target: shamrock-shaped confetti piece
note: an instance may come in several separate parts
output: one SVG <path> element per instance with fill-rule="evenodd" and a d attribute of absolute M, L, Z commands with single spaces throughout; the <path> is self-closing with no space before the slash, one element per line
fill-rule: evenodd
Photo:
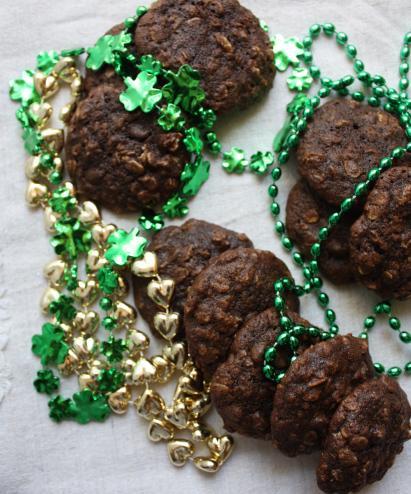
<path fill-rule="evenodd" d="M 163 88 L 163 95 L 168 102 L 172 102 L 177 105 L 181 105 L 185 111 L 191 112 L 198 108 L 201 103 L 205 98 L 205 93 L 200 84 L 201 77 L 198 71 L 186 64 L 186 65 L 181 66 L 177 73 L 170 71 L 165 72 L 165 77 L 170 81 Z"/>
<path fill-rule="evenodd" d="M 49 313 L 55 316 L 58 322 L 68 322 L 74 319 L 76 315 L 76 309 L 73 304 L 74 303 L 74 299 L 63 294 L 58 297 L 58 299 L 51 302 L 49 306 Z"/>
<path fill-rule="evenodd" d="M 112 264 L 118 266 L 125 266 L 127 263 L 129 258 L 136 259 L 142 257 L 148 241 L 143 237 L 139 235 L 139 229 L 136 227 L 128 233 L 123 230 L 118 230 L 111 234 L 108 239 L 108 244 L 111 246 L 105 254 L 106 259 Z"/>
<path fill-rule="evenodd" d="M 204 160 L 199 156 L 198 159 L 192 164 L 187 164 L 184 171 L 186 171 L 186 167 L 190 167 L 190 172 L 187 171 L 185 176 L 188 178 L 182 189 L 183 194 L 188 196 L 192 196 L 196 195 L 202 186 L 209 178 L 210 164 L 209 162 Z"/>
<path fill-rule="evenodd" d="M 37 379 L 33 383 L 36 390 L 40 393 L 44 393 L 50 395 L 59 388 L 60 383 L 60 379 L 54 375 L 52 371 L 48 369 L 44 370 L 37 371 Z"/>
<path fill-rule="evenodd" d="M 190 153 L 194 153 L 199 155 L 203 149 L 203 143 L 200 132 L 197 128 L 193 127 L 186 131 L 185 136 L 183 142 L 186 148 Z"/>
<path fill-rule="evenodd" d="M 170 131 L 174 129 L 181 129 L 185 122 L 182 117 L 182 113 L 179 107 L 171 103 L 169 103 L 165 108 L 160 109 L 160 116 L 158 119 L 158 123 L 166 132 Z"/>
<path fill-rule="evenodd" d="M 57 422 L 60 422 L 65 419 L 71 418 L 72 414 L 71 413 L 71 399 L 65 399 L 58 395 L 47 403 L 50 410 L 49 413 L 50 418 Z"/>
<path fill-rule="evenodd" d="M 23 130 L 23 138 L 25 150 L 31 155 L 35 155 L 40 153 L 42 144 L 43 144 L 43 140 L 41 134 L 33 128 L 28 127 Z"/>
<path fill-rule="evenodd" d="M 161 62 L 156 59 L 151 55 L 143 55 L 140 60 L 140 64 L 136 67 L 138 67 L 140 71 L 150 73 L 155 75 L 159 75 L 162 69 L 162 66 Z"/>
<path fill-rule="evenodd" d="M 77 422 L 81 424 L 86 424 L 93 420 L 101 422 L 105 420 L 111 412 L 104 396 L 100 394 L 93 394 L 90 389 L 86 388 L 80 392 L 73 395 L 73 400 L 70 405 L 70 413 Z"/>
<path fill-rule="evenodd" d="M 291 75 L 287 79 L 287 84 L 290 90 L 299 92 L 306 91 L 311 87 L 313 80 L 310 74 L 308 69 L 302 67 L 298 67 L 293 70 Z"/>
<path fill-rule="evenodd" d="M 100 392 L 104 393 L 109 392 L 113 392 L 120 388 L 124 384 L 125 378 L 124 374 L 118 371 L 114 367 L 109 369 L 103 369 L 100 373 L 97 378 L 98 388 Z"/>
<path fill-rule="evenodd" d="M 35 355 L 40 357 L 42 365 L 47 365 L 51 363 L 60 364 L 64 361 L 69 349 L 68 345 L 64 341 L 65 334 L 62 329 L 58 326 L 46 322 L 42 327 L 42 333 L 32 336 L 32 350 Z"/>
<path fill-rule="evenodd" d="M 44 51 L 38 54 L 37 59 L 37 69 L 45 73 L 45 74 L 49 74 L 53 69 L 56 64 L 59 60 L 59 55 L 56 51 L 52 50 L 50 51 Z"/>
<path fill-rule="evenodd" d="M 274 162 L 274 155 L 270 152 L 261 153 L 263 152 L 258 152 L 251 156 L 249 167 L 252 172 L 258 175 L 263 175 L 267 173 L 269 168 Z"/>
<path fill-rule="evenodd" d="M 117 339 L 112 336 L 110 336 L 107 341 L 104 341 L 101 345 L 101 351 L 106 357 L 110 362 L 114 362 L 122 360 L 123 352 L 126 350 L 127 346 L 125 341 L 121 339 Z"/>
<path fill-rule="evenodd" d="M 186 198 L 176 194 L 166 202 L 162 209 L 167 216 L 172 219 L 186 216 L 188 212 L 187 202 Z"/>
<path fill-rule="evenodd" d="M 233 147 L 231 151 L 224 153 L 222 166 L 224 170 L 228 173 L 233 173 L 242 174 L 248 164 L 244 151 L 237 147 Z"/>
<path fill-rule="evenodd" d="M 145 113 L 149 113 L 162 98 L 162 93 L 160 89 L 155 89 L 154 87 L 157 81 L 157 77 L 153 74 L 145 72 L 141 72 L 135 80 L 128 76 L 125 80 L 126 90 L 122 93 L 121 93 L 119 98 L 127 111 L 132 111 L 139 108 Z"/>
<path fill-rule="evenodd" d="M 114 62 L 116 53 L 123 53 L 127 51 L 127 45 L 131 43 L 132 39 L 132 35 L 123 31 L 117 35 L 106 35 L 102 37 L 96 42 L 95 46 L 87 49 L 89 56 L 86 63 L 86 67 L 93 70 L 97 70 L 101 68 L 104 63 L 111 64 Z"/>
<path fill-rule="evenodd" d="M 72 259 L 77 257 L 79 252 L 87 252 L 91 245 L 91 233 L 75 218 L 63 218 L 56 222 L 55 227 L 57 234 L 52 237 L 50 241 L 57 255 L 66 255 Z"/>
<path fill-rule="evenodd" d="M 34 71 L 30 70 L 27 70 L 22 73 L 21 78 L 11 81 L 10 86 L 9 94 L 11 99 L 15 101 L 19 101 L 24 107 L 28 106 L 34 102 L 40 102 L 40 95 L 36 92 L 33 79 Z"/>
<path fill-rule="evenodd" d="M 164 219 L 162 215 L 160 214 L 156 214 L 147 212 L 139 218 L 139 222 L 142 227 L 145 231 L 154 231 L 156 232 L 162 229 L 164 225 Z"/>
<path fill-rule="evenodd" d="M 118 273 L 109 266 L 104 266 L 97 271 L 97 277 L 99 284 L 100 289 L 107 294 L 112 294 L 118 287 Z"/>
<path fill-rule="evenodd" d="M 212 109 L 206 109 L 202 107 L 201 107 L 196 111 L 196 115 L 199 120 L 199 127 L 208 130 L 212 129 L 217 119 L 217 117 L 215 113 Z"/>
<path fill-rule="evenodd" d="M 303 55 L 304 51 L 302 43 L 295 37 L 285 38 L 281 35 L 277 34 L 273 40 L 273 47 L 275 58 L 275 64 L 276 68 L 280 71 L 285 71 L 290 65 L 297 65 L 299 62 L 299 58 Z"/>
<path fill-rule="evenodd" d="M 49 201 L 49 203 L 53 211 L 61 214 L 65 214 L 69 211 L 74 209 L 77 204 L 77 200 L 73 196 L 68 188 L 63 186 L 57 189 L 53 192 L 52 197 Z"/>

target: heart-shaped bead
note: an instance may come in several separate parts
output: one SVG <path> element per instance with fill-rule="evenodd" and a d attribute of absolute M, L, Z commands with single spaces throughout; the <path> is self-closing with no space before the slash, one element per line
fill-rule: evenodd
<path fill-rule="evenodd" d="M 150 345 L 150 341 L 147 335 L 140 331 L 136 330 L 130 330 L 127 335 L 127 346 L 130 354 L 139 353 L 143 352 L 148 349 L 149 345 Z"/>
<path fill-rule="evenodd" d="M 219 437 L 215 436 L 209 438 L 207 442 L 207 446 L 212 454 L 217 456 L 219 461 L 222 462 L 226 461 L 232 452 L 233 448 L 234 442 L 232 437 L 228 435 L 224 435 Z"/>
<path fill-rule="evenodd" d="M 72 347 L 74 352 L 80 359 L 84 360 L 89 358 L 98 348 L 98 346 L 93 338 L 87 338 L 80 336 L 73 339 Z"/>
<path fill-rule="evenodd" d="M 136 399 L 134 403 L 138 414 L 146 419 L 150 420 L 159 416 L 162 415 L 165 409 L 165 404 L 163 399 L 156 391 L 149 389 L 145 389 L 145 391 Z"/>
<path fill-rule="evenodd" d="M 78 378 L 78 379 L 80 390 L 82 390 L 86 388 L 92 389 L 94 385 L 95 384 L 94 379 L 90 374 L 80 374 Z"/>
<path fill-rule="evenodd" d="M 96 249 L 92 249 L 88 251 L 86 263 L 88 270 L 92 272 L 95 272 L 108 263 L 104 256 L 101 256 L 99 251 Z"/>
<path fill-rule="evenodd" d="M 25 167 L 25 172 L 26 176 L 29 180 L 33 180 L 38 178 L 41 173 L 40 160 L 40 156 L 31 156 L 26 160 Z"/>
<path fill-rule="evenodd" d="M 186 358 L 186 346 L 184 342 L 178 342 L 173 344 L 169 344 L 164 347 L 162 353 L 164 358 L 165 358 L 171 362 L 175 365 L 177 369 L 181 370 L 183 368 Z"/>
<path fill-rule="evenodd" d="M 88 306 L 94 303 L 98 296 L 98 287 L 96 281 L 92 280 L 85 281 L 79 281 L 77 286 L 73 293 L 74 297 L 78 300 L 80 300 L 83 306 Z"/>
<path fill-rule="evenodd" d="M 170 460 L 174 466 L 179 467 L 183 467 L 187 462 L 194 454 L 194 446 L 192 442 L 188 440 L 182 439 L 175 439 L 168 442 L 167 447 L 168 452 Z"/>
<path fill-rule="evenodd" d="M 37 93 L 45 99 L 49 98 L 57 92 L 59 88 L 58 79 L 52 75 L 47 75 L 42 72 L 38 71 L 34 75 L 33 79 L 35 88 Z"/>
<path fill-rule="evenodd" d="M 71 118 L 72 114 L 73 114 L 76 107 L 76 105 L 72 102 L 65 104 L 62 108 L 61 108 L 59 116 L 60 120 L 67 124 Z"/>
<path fill-rule="evenodd" d="M 92 236 L 96 243 L 100 245 L 104 244 L 107 240 L 110 235 L 116 230 L 116 226 L 112 224 L 103 225 L 101 224 L 95 224 L 91 229 Z"/>
<path fill-rule="evenodd" d="M 191 415 L 198 418 L 206 414 L 210 410 L 211 406 L 211 401 L 209 395 L 204 393 L 201 397 L 197 399 L 187 398 L 184 401 L 187 408 Z"/>
<path fill-rule="evenodd" d="M 55 233 L 55 225 L 58 220 L 60 215 L 59 215 L 53 211 L 50 207 L 46 207 L 44 210 L 44 221 L 45 227 L 47 232 L 51 233 Z"/>
<path fill-rule="evenodd" d="M 119 327 L 129 326 L 135 323 L 137 316 L 137 312 L 133 307 L 126 303 L 121 301 L 117 301 L 114 305 L 112 311 L 112 316 L 116 319 L 118 328 Z"/>
<path fill-rule="evenodd" d="M 214 459 L 206 457 L 197 457 L 193 459 L 194 464 L 198 469 L 207 473 L 216 473 L 219 469 L 221 465 Z"/>
<path fill-rule="evenodd" d="M 189 415 L 184 403 L 184 402 L 180 401 L 174 403 L 172 407 L 166 409 L 164 416 L 165 419 L 179 429 L 184 429 L 187 427 L 189 420 Z"/>
<path fill-rule="evenodd" d="M 30 180 L 26 190 L 26 201 L 29 206 L 34 208 L 39 206 L 47 199 L 48 195 L 48 189 L 45 185 L 31 181 Z"/>
<path fill-rule="evenodd" d="M 147 288 L 147 293 L 150 299 L 154 301 L 157 305 L 165 309 L 169 307 L 174 291 L 175 285 L 174 281 L 170 279 L 166 279 L 162 280 L 151 280 Z"/>
<path fill-rule="evenodd" d="M 91 224 L 95 223 L 100 220 L 100 214 L 98 208 L 95 203 L 89 201 L 85 201 L 79 208 L 78 218 L 82 223 L 87 224 Z"/>
<path fill-rule="evenodd" d="M 59 372 L 64 376 L 68 376 L 72 375 L 79 362 L 78 356 L 71 350 L 69 350 L 68 354 L 62 364 L 58 365 Z"/>
<path fill-rule="evenodd" d="M 204 424 L 196 421 L 192 421 L 190 427 L 191 432 L 192 430 L 192 439 L 197 442 L 203 442 L 209 439 L 214 433 L 214 431 Z"/>
<path fill-rule="evenodd" d="M 163 420 L 153 419 L 150 423 L 148 430 L 148 436 L 150 440 L 154 442 L 158 442 L 164 440 L 169 440 L 173 438 L 174 434 L 174 429 L 171 424 L 168 423 Z"/>
<path fill-rule="evenodd" d="M 120 415 L 126 413 L 128 409 L 130 398 L 131 400 L 131 394 L 130 390 L 128 386 L 124 386 L 109 395 L 108 399 L 108 403 L 110 407 L 113 412 Z"/>
<path fill-rule="evenodd" d="M 76 330 L 87 335 L 93 335 L 97 330 L 99 326 L 100 319 L 98 314 L 94 311 L 89 311 L 85 313 L 80 311 L 76 315 L 73 321 L 73 325 Z"/>
<path fill-rule="evenodd" d="M 52 107 L 49 103 L 43 102 L 45 103 L 34 103 L 30 105 L 30 113 L 35 116 L 36 121 L 36 125 L 39 129 L 43 129 L 52 115 L 53 111 Z"/>
<path fill-rule="evenodd" d="M 46 290 L 44 291 L 42 296 L 40 302 L 41 309 L 43 313 L 48 313 L 50 303 L 58 299 L 60 295 L 59 291 L 53 288 L 46 288 Z"/>
<path fill-rule="evenodd" d="M 175 312 L 167 313 L 162 312 L 158 312 L 154 317 L 153 323 L 156 330 L 164 339 L 168 340 L 172 340 L 176 335 L 178 331 L 180 318 L 179 314 Z"/>
<path fill-rule="evenodd" d="M 156 373 L 156 369 L 153 364 L 144 358 L 140 358 L 136 364 L 134 368 L 132 378 L 134 382 L 138 384 L 142 384 L 147 383 L 154 380 Z"/>
<path fill-rule="evenodd" d="M 203 392 L 194 385 L 197 383 L 187 376 L 180 376 L 176 387 L 173 400 L 177 400 L 182 399 L 187 396 L 196 398 L 202 396 Z"/>
<path fill-rule="evenodd" d="M 54 152 L 58 154 L 63 150 L 64 142 L 64 129 L 58 129 L 48 128 L 41 131 L 41 136 L 44 142 L 49 149 Z"/>
<path fill-rule="evenodd" d="M 64 280 L 64 275 L 67 265 L 64 261 L 58 259 L 49 263 L 45 266 L 43 271 L 44 275 L 48 282 L 52 287 L 60 287 Z"/>
<path fill-rule="evenodd" d="M 134 261 L 131 268 L 132 272 L 135 276 L 147 278 L 151 278 L 157 275 L 158 270 L 157 257 L 155 253 L 147 251 L 142 259 Z"/>
<path fill-rule="evenodd" d="M 169 380 L 173 373 L 174 369 L 173 364 L 161 356 L 157 355 L 152 357 L 151 360 L 152 364 L 156 367 L 156 381 L 160 383 L 165 383 Z"/>
<path fill-rule="evenodd" d="M 62 57 L 56 64 L 53 69 L 53 73 L 57 74 L 57 76 L 66 82 L 70 82 L 72 80 L 73 76 L 76 72 L 76 67 L 74 59 L 71 57 Z"/>

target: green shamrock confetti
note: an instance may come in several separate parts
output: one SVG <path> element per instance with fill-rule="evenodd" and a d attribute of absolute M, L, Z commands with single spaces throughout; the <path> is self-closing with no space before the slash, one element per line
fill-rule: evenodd
<path fill-rule="evenodd" d="M 193 127 L 186 131 L 185 136 L 183 142 L 186 148 L 190 153 L 194 153 L 198 155 L 202 152 L 203 148 L 203 143 L 200 132 L 197 128 Z"/>
<path fill-rule="evenodd" d="M 40 102 L 40 95 L 36 92 L 33 79 L 34 71 L 30 70 L 25 70 L 22 74 L 20 78 L 12 81 L 11 80 L 9 94 L 11 99 L 15 101 L 21 102 L 22 106 L 25 107 L 35 102 Z"/>
<path fill-rule="evenodd" d="M 161 109 L 159 113 L 160 113 L 160 117 L 158 119 L 158 124 L 166 131 L 170 131 L 174 129 L 180 130 L 185 124 L 184 118 L 182 118 L 182 113 L 179 107 L 171 103 L 169 103 L 166 107 Z"/>
<path fill-rule="evenodd" d="M 233 173 L 242 174 L 245 170 L 245 169 L 248 164 L 244 151 L 237 147 L 233 147 L 230 152 L 224 153 L 223 158 L 222 166 L 224 170 L 228 173 Z"/>
<path fill-rule="evenodd" d="M 80 221 L 75 218 L 63 218 L 56 222 L 55 227 L 57 234 L 52 237 L 50 241 L 57 255 L 67 255 L 70 259 L 75 259 L 80 252 L 86 252 L 90 249 L 91 243 L 91 232 L 84 228 Z"/>
<path fill-rule="evenodd" d="M 200 85 L 201 77 L 198 71 L 186 64 L 186 65 L 181 66 L 177 73 L 168 70 L 164 75 L 169 82 L 163 87 L 163 95 L 166 100 L 182 107 L 186 112 L 191 112 L 198 108 L 201 103 L 205 98 L 205 93 Z"/>
<path fill-rule="evenodd" d="M 61 51 L 61 56 L 64 57 L 74 57 L 79 56 L 86 52 L 86 49 L 82 47 L 79 48 L 67 49 Z"/>
<path fill-rule="evenodd" d="M 269 168 L 274 162 L 274 157 L 273 153 L 269 152 L 261 153 L 263 152 L 258 152 L 251 156 L 249 167 L 252 172 L 258 175 L 263 175 L 267 173 Z"/>
<path fill-rule="evenodd" d="M 313 79 L 310 74 L 308 69 L 300 67 L 296 67 L 298 68 L 293 69 L 292 73 L 287 79 L 287 84 L 290 90 L 299 92 L 306 91 L 310 88 L 313 82 Z"/>
<path fill-rule="evenodd" d="M 44 51 L 38 54 L 37 59 L 37 69 L 45 73 L 45 74 L 49 74 L 53 69 L 60 58 L 58 52 L 52 50 L 50 51 Z"/>
<path fill-rule="evenodd" d="M 145 231 L 154 231 L 156 232 L 162 229 L 164 225 L 164 219 L 162 215 L 153 213 L 146 212 L 146 213 L 142 215 L 139 219 L 139 222 L 142 227 Z"/>
<path fill-rule="evenodd" d="M 112 264 L 118 266 L 125 266 L 127 263 L 129 258 L 136 259 L 142 257 L 148 241 L 143 237 L 139 235 L 139 229 L 136 227 L 128 233 L 123 230 L 118 230 L 110 235 L 108 239 L 108 244 L 111 246 L 105 254 L 105 258 Z"/>
<path fill-rule="evenodd" d="M 44 393 L 50 395 L 59 388 L 60 384 L 60 379 L 54 375 L 52 371 L 48 369 L 44 370 L 37 371 L 37 379 L 33 383 L 36 390 L 40 393 Z"/>
<path fill-rule="evenodd" d="M 285 38 L 281 35 L 277 34 L 273 40 L 273 48 L 275 56 L 275 65 L 277 69 L 282 72 L 286 70 L 290 65 L 297 65 L 299 62 L 299 58 L 303 55 L 304 51 L 302 43 L 295 37 Z"/>
<path fill-rule="evenodd" d="M 151 55 L 143 55 L 140 60 L 140 64 L 137 66 L 141 72 L 146 72 L 154 75 L 158 75 L 160 74 L 162 69 L 162 65 L 161 62 L 156 59 Z"/>
<path fill-rule="evenodd" d="M 114 362 L 122 360 L 123 352 L 126 350 L 127 346 L 125 341 L 121 339 L 117 339 L 112 336 L 110 336 L 107 341 L 104 341 L 101 345 L 101 351 L 106 357 L 110 362 Z"/>
<path fill-rule="evenodd" d="M 101 68 L 104 63 L 111 64 L 115 61 L 115 55 L 119 53 L 123 53 L 127 51 L 127 45 L 132 42 L 132 35 L 123 31 L 119 34 L 114 36 L 110 35 L 106 35 L 102 37 L 96 42 L 95 46 L 90 48 L 87 50 L 89 55 L 86 63 L 86 67 L 93 70 L 97 70 Z"/>
<path fill-rule="evenodd" d="M 111 412 L 104 396 L 100 394 L 93 394 L 90 389 L 87 388 L 73 395 L 73 400 L 70 405 L 70 413 L 77 422 L 81 424 L 86 424 L 93 420 L 101 422 L 105 420 Z"/>
<path fill-rule="evenodd" d="M 58 299 L 51 302 L 49 306 L 49 313 L 55 316 L 58 322 L 68 322 L 74 319 L 77 313 L 76 309 L 74 305 L 74 299 L 63 294 L 58 297 Z"/>
<path fill-rule="evenodd" d="M 23 138 L 25 150 L 32 156 L 37 154 L 41 152 L 41 147 L 43 143 L 42 137 L 40 133 L 34 129 L 28 127 L 23 130 Z"/>
<path fill-rule="evenodd" d="M 99 285 L 100 289 L 107 294 L 113 294 L 118 287 L 118 273 L 109 266 L 104 266 L 98 270 L 97 274 L 97 278 Z"/>
<path fill-rule="evenodd" d="M 76 206 L 77 202 L 76 198 L 72 195 L 70 190 L 64 186 L 57 189 L 53 192 L 52 197 L 49 201 L 49 203 L 53 211 L 61 214 L 65 214 L 69 211 L 73 210 Z"/>
<path fill-rule="evenodd" d="M 122 387 L 125 381 L 125 377 L 123 373 L 118 371 L 114 367 L 109 369 L 103 369 L 100 373 L 97 378 L 97 382 L 99 391 L 103 393 L 113 392 Z"/>
<path fill-rule="evenodd" d="M 215 113 L 212 109 L 206 109 L 202 107 L 201 107 L 196 111 L 195 115 L 199 120 L 199 127 L 207 130 L 211 130 L 213 127 L 217 119 L 217 117 Z"/>
<path fill-rule="evenodd" d="M 187 215 L 188 211 L 187 203 L 187 199 L 183 197 L 178 194 L 176 194 L 168 200 L 162 208 L 164 212 L 170 219 L 183 217 Z"/>
<path fill-rule="evenodd" d="M 192 164 L 186 164 L 185 169 L 182 175 L 185 177 L 186 182 L 183 187 L 182 191 L 185 195 L 189 196 L 193 196 L 197 194 L 201 188 L 203 184 L 207 181 L 209 177 L 210 167 L 210 163 L 204 160 L 199 156 L 198 159 Z M 188 172 L 187 167 L 190 167 L 189 171 Z"/>
<path fill-rule="evenodd" d="M 59 395 L 52 399 L 48 402 L 48 406 L 50 410 L 49 413 L 50 418 L 57 422 L 61 422 L 62 420 L 67 419 L 72 417 L 71 410 L 71 405 L 72 403 L 70 399 L 64 399 Z"/>
<path fill-rule="evenodd" d="M 42 333 L 39 335 L 34 335 L 32 338 L 32 350 L 35 355 L 40 357 L 42 365 L 47 365 L 51 363 L 58 364 L 63 363 L 69 349 L 68 345 L 64 341 L 65 335 L 63 331 L 59 326 L 49 323 L 45 323 L 42 327 Z"/>
<path fill-rule="evenodd" d="M 157 81 L 157 77 L 155 75 L 145 72 L 141 72 L 135 80 L 130 77 L 126 77 L 125 81 L 124 81 L 127 88 L 123 93 L 121 93 L 119 98 L 127 111 L 132 111 L 140 107 L 144 113 L 149 113 L 162 98 L 162 93 L 160 89 L 155 89 L 154 87 Z"/>

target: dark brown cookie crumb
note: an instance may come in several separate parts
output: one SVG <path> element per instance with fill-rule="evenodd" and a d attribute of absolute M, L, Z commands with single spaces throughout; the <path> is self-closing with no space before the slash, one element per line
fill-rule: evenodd
<path fill-rule="evenodd" d="M 160 60 L 167 69 L 177 70 L 184 64 L 188 64 L 199 71 L 202 77 L 202 86 L 207 94 L 206 105 L 219 113 L 227 112 L 235 108 L 243 108 L 249 105 L 271 87 L 275 73 L 273 52 L 268 36 L 260 26 L 258 19 L 247 9 L 241 6 L 237 0 L 157 0 L 140 20 L 135 33 L 135 42 L 139 55 L 151 54 Z"/>
<path fill-rule="evenodd" d="M 213 376 L 211 383 L 211 398 L 217 410 L 224 422 L 225 429 L 230 432 L 235 432 L 249 436 L 268 440 L 271 436 L 270 427 L 270 416 L 272 411 L 273 397 L 276 385 L 264 377 L 262 370 L 265 349 L 274 343 L 280 331 L 278 313 L 274 308 L 270 308 L 248 320 L 235 335 L 227 360 L 219 366 Z M 281 368 L 285 368 L 290 356 L 285 350 L 278 355 L 276 364 Z M 309 327 L 309 323 L 290 311 L 289 316 L 295 323 Z M 308 344 L 303 344 L 299 350 L 307 348 Z"/>
<path fill-rule="evenodd" d="M 198 368 L 202 371 L 206 379 L 210 378 L 219 364 L 225 360 L 235 334 L 246 320 L 256 314 L 272 306 L 274 297 L 273 282 L 282 277 L 291 277 L 290 273 L 285 264 L 270 252 L 253 249 L 241 248 L 230 250 L 213 259 L 194 281 L 188 292 L 184 315 L 186 334 L 190 354 Z M 299 305 L 298 298 L 291 293 L 287 298 L 288 309 L 298 313 Z"/>
<path fill-rule="evenodd" d="M 411 168 L 405 167 L 397 167 L 385 172 L 378 180 L 373 190 L 369 195 L 362 215 L 352 227 L 351 232 L 351 256 L 356 276 L 366 287 L 377 292 L 384 298 L 408 299 L 411 295 Z"/>
<path fill-rule="evenodd" d="M 320 489 L 327 493 L 347 494 L 351 492 L 355 492 L 372 483 L 381 479 L 393 464 L 396 456 L 402 451 L 404 442 L 410 438 L 410 425 L 411 409 L 405 393 L 393 379 L 384 376 L 379 379 L 371 380 L 360 385 L 341 403 L 333 417 L 317 471 L 317 479 Z"/>
<path fill-rule="evenodd" d="M 291 190 L 288 197 L 286 213 L 286 223 L 287 233 L 307 259 L 311 257 L 310 249 L 313 243 L 317 241 L 320 228 L 327 226 L 329 217 L 337 208 L 330 206 L 314 194 L 302 179 Z M 321 272 L 334 283 L 342 284 L 354 281 L 354 276 L 350 261 L 349 237 L 351 226 L 360 213 L 347 213 L 342 219 L 332 230 L 327 240 L 323 242 L 320 256 L 318 260 Z"/>
<path fill-rule="evenodd" d="M 396 118 L 383 110 L 365 105 L 346 99 L 337 99 L 326 103 L 317 110 L 313 119 L 303 136 L 297 151 L 298 168 L 300 173 L 308 183 L 311 189 L 331 205 L 338 206 L 342 200 L 352 195 L 356 184 L 366 179 L 368 171 L 378 165 L 380 160 L 391 152 L 393 148 L 406 144 L 404 131 L 401 127 Z"/>
<path fill-rule="evenodd" d="M 157 255 L 159 275 L 163 278 L 172 278 L 176 284 L 172 302 L 173 311 L 180 313 L 182 317 L 188 289 L 196 278 L 212 258 L 227 250 L 242 247 L 252 247 L 252 243 L 246 235 L 237 233 L 213 224 L 203 221 L 192 219 L 179 226 L 171 226 L 163 229 L 154 236 L 148 248 Z M 141 278 L 134 277 L 133 281 L 136 305 L 143 317 L 154 331 L 153 322 L 154 315 L 158 312 L 158 308 L 147 295 L 146 290 L 148 282 Z M 184 319 L 180 327 L 180 336 L 184 335 Z"/>
<path fill-rule="evenodd" d="M 286 455 L 291 456 L 312 452 L 320 447 L 326 436 L 330 420 L 341 401 L 359 384 L 373 377 L 374 369 L 366 341 L 346 334 L 317 344 L 307 349 L 296 361 L 292 363 L 285 376 L 278 386 L 274 398 L 273 411 L 271 419 L 271 427 L 274 444 Z"/>

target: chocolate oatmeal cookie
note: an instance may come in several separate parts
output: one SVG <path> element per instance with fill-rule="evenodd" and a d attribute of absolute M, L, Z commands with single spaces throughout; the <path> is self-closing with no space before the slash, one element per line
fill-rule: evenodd
<path fill-rule="evenodd" d="M 246 320 L 258 313 L 272 306 L 274 297 L 273 282 L 282 277 L 291 277 L 290 273 L 285 264 L 270 252 L 247 248 L 241 248 L 227 251 L 210 261 L 208 265 L 197 277 L 189 289 L 184 312 L 185 329 L 190 354 L 196 365 L 203 373 L 206 379 L 210 378 L 219 364 L 225 360 L 235 334 Z M 299 305 L 298 298 L 293 294 L 289 294 L 287 298 L 287 305 L 290 310 L 298 313 Z"/>
<path fill-rule="evenodd" d="M 270 416 L 272 411 L 273 397 L 276 385 L 264 377 L 262 370 L 265 349 L 274 343 L 280 331 L 278 313 L 274 308 L 270 308 L 248 320 L 235 335 L 227 360 L 219 366 L 213 376 L 211 383 L 211 398 L 217 410 L 224 422 L 225 429 L 230 432 L 235 432 L 256 438 L 269 439 L 271 435 L 270 430 Z M 276 365 L 280 368 L 286 368 L 289 356 L 284 349 L 277 357 Z M 311 325 L 294 313 L 290 312 L 289 315 L 294 322 L 306 326 Z M 300 347 L 301 351 L 307 348 L 307 344 Z"/>
<path fill-rule="evenodd" d="M 307 259 L 311 257 L 311 245 L 317 241 L 320 228 L 327 226 L 329 217 L 336 209 L 319 198 L 312 192 L 304 181 L 300 180 L 291 190 L 288 197 L 286 212 L 286 223 L 287 233 Z M 321 272 L 334 283 L 339 284 L 348 283 L 354 281 L 354 275 L 350 260 L 349 238 L 351 225 L 358 216 L 358 213 L 347 213 L 331 232 L 328 239 L 323 243 L 320 256 L 318 260 Z"/>
<path fill-rule="evenodd" d="M 392 465 L 396 455 L 402 451 L 404 442 L 410 438 L 410 425 L 411 409 L 406 395 L 397 382 L 387 376 L 365 382 L 359 386 L 341 403 L 333 417 L 317 471 L 317 479 L 320 489 L 327 493 L 333 493 L 346 494 L 357 491 L 369 484 L 381 479 Z"/>
<path fill-rule="evenodd" d="M 374 188 L 369 195 L 362 215 L 354 224 L 351 229 L 351 256 L 356 276 L 366 287 L 377 292 L 384 298 L 408 299 L 411 295 L 411 168 L 405 167 L 395 167 L 385 172 L 378 180 Z"/>
<path fill-rule="evenodd" d="M 341 401 L 359 384 L 373 377 L 374 369 L 366 341 L 349 335 L 345 335 L 321 342 L 309 348 L 295 361 L 291 365 L 285 376 L 278 386 L 274 397 L 273 410 L 271 418 L 271 427 L 274 444 L 285 454 L 289 456 L 311 452 L 319 448 L 323 442 L 327 433 L 330 420 Z"/>
<path fill-rule="evenodd" d="M 128 112 L 119 101 L 119 95 L 123 88 L 123 84 L 119 78 L 115 84 L 104 84 L 96 86 L 78 104 L 69 124 L 66 145 L 67 169 L 81 196 L 117 212 L 133 212 L 145 207 L 153 207 L 163 203 L 178 190 L 180 183 L 180 175 L 189 156 L 182 143 L 182 134 L 175 132 L 166 133 L 157 125 L 155 113 L 146 114 L 140 111 Z"/>
<path fill-rule="evenodd" d="M 318 109 L 303 136 L 297 151 L 298 168 L 300 173 L 308 183 L 311 189 L 331 205 L 338 206 L 344 198 L 348 197 L 352 194 L 357 183 L 366 179 L 368 171 L 375 166 L 397 146 L 402 145 L 406 142 L 404 131 L 399 124 L 396 118 L 383 110 L 346 99 L 337 99 L 326 103 Z"/>
<path fill-rule="evenodd" d="M 275 71 L 273 51 L 268 36 L 260 26 L 258 19 L 247 9 L 243 7 L 235 0 L 157 0 L 140 20 L 135 33 L 135 42 L 139 55 L 151 54 L 161 61 L 165 68 L 176 71 L 184 64 L 188 64 L 201 73 L 202 85 L 207 95 L 205 105 L 220 113 L 248 106 L 272 86 Z"/>
<path fill-rule="evenodd" d="M 203 221 L 192 219 L 179 226 L 171 226 L 163 229 L 154 236 L 148 248 L 157 255 L 159 275 L 163 278 L 172 278 L 176 284 L 172 302 L 173 310 L 183 315 L 187 292 L 197 275 L 201 272 L 211 259 L 227 250 L 242 247 L 252 247 L 252 243 L 246 235 L 237 233 L 219 226 Z M 136 305 L 144 319 L 148 322 L 154 333 L 153 320 L 155 315 L 158 311 L 158 307 L 147 295 L 146 289 L 149 282 L 140 277 L 134 277 L 133 281 Z M 180 327 L 180 335 L 184 335 L 184 319 Z"/>

